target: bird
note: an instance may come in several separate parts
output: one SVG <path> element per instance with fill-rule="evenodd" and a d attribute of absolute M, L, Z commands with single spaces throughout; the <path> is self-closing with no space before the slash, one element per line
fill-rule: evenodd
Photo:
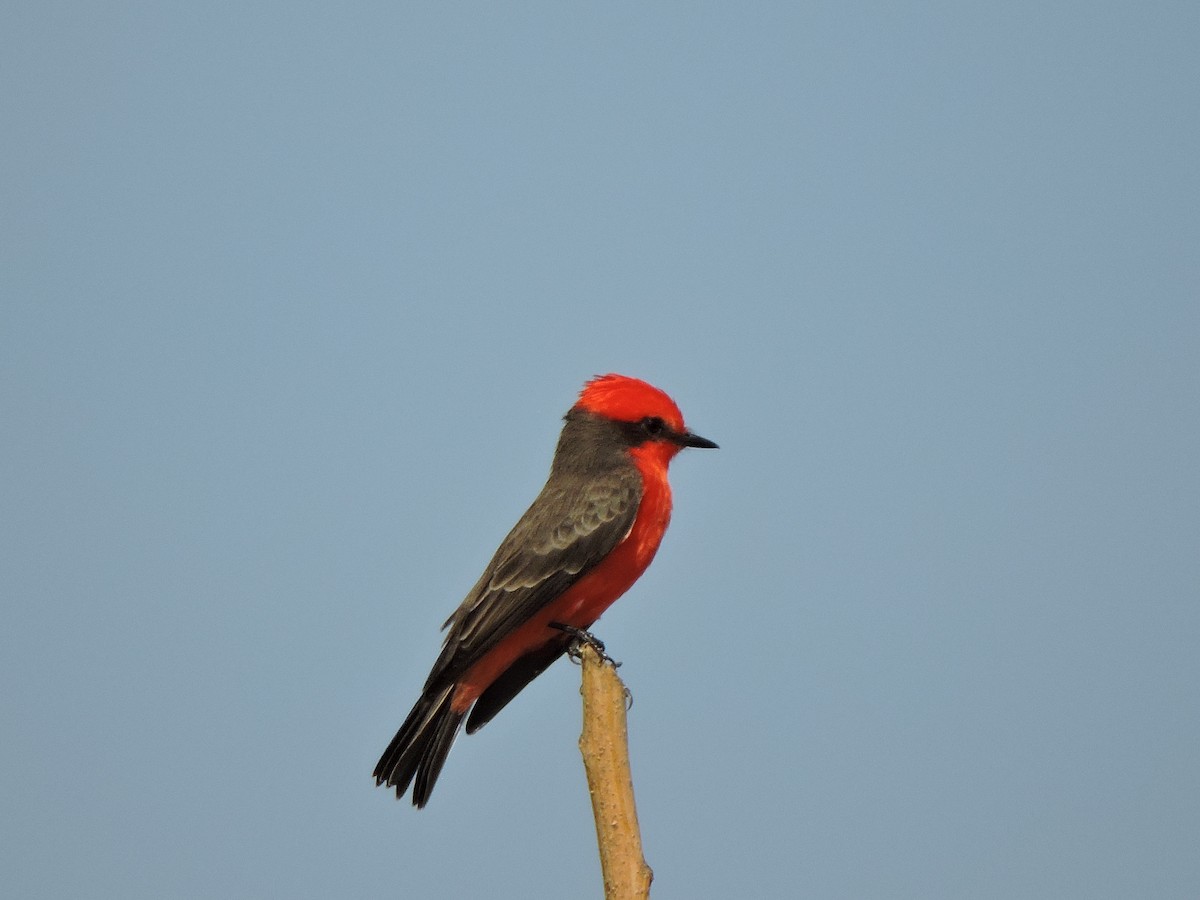
<path fill-rule="evenodd" d="M 443 625 L 446 637 L 417 701 L 374 768 L 375 785 L 392 787 L 401 799 L 412 785 L 412 805 L 425 807 L 463 722 L 468 735 L 476 732 L 564 653 L 641 576 L 656 554 L 671 517 L 672 499 L 667 476 L 669 462 L 684 448 L 718 448 L 715 443 L 688 430 L 677 404 L 663 391 L 640 379 L 612 373 L 589 379 L 566 415 L 545 486 L 498 547 L 478 581 Z"/>

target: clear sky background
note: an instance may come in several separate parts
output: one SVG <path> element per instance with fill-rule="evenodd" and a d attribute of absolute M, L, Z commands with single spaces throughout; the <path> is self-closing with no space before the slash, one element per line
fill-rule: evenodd
<path fill-rule="evenodd" d="M 429 808 L 419 813 L 373 786 L 370 770 L 414 699 L 441 642 L 438 629 L 544 480 L 562 415 L 587 377 L 612 370 L 645 378 L 673 393 L 694 429 L 722 446 L 675 460 L 676 520 L 651 571 L 598 625 L 635 696 L 630 741 L 655 898 L 1192 898 L 1200 886 L 1200 4 L 1182 3 L 405 4 L 35 2 L 0 10 L 0 729 L 0 884 L 10 897 L 599 897 L 592 819 L 578 753 L 578 670 L 560 662 L 481 733 L 457 742 Z"/>

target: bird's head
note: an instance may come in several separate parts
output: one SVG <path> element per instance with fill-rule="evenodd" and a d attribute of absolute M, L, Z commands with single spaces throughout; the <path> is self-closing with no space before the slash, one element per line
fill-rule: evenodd
<path fill-rule="evenodd" d="M 684 447 L 717 448 L 717 444 L 693 433 L 687 429 L 678 406 L 665 392 L 642 380 L 616 374 L 608 374 L 594 378 L 586 383 L 574 408 L 588 412 L 619 424 L 628 438 L 631 451 L 637 455 L 654 458 L 664 464 Z"/>

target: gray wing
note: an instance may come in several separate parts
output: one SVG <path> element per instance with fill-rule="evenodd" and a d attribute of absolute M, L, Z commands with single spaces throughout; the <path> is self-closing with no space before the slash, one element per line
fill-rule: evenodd
<path fill-rule="evenodd" d="M 551 478 L 538 497 L 500 545 L 479 581 L 443 627 L 450 628 L 442 651 L 429 676 L 426 687 L 456 679 L 489 652 L 502 639 L 581 578 L 623 540 L 632 527 L 642 495 L 641 477 L 635 468 L 629 465 L 600 476 L 559 475 Z"/>

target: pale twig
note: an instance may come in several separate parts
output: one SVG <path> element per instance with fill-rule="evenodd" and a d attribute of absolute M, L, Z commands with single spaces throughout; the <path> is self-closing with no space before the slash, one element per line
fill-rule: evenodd
<path fill-rule="evenodd" d="M 654 874 L 644 859 L 637 817 L 628 751 L 627 718 L 627 691 L 610 660 L 589 643 L 581 642 L 579 649 L 582 665 L 583 728 L 579 741 L 593 806 L 606 900 L 646 900 Z"/>

